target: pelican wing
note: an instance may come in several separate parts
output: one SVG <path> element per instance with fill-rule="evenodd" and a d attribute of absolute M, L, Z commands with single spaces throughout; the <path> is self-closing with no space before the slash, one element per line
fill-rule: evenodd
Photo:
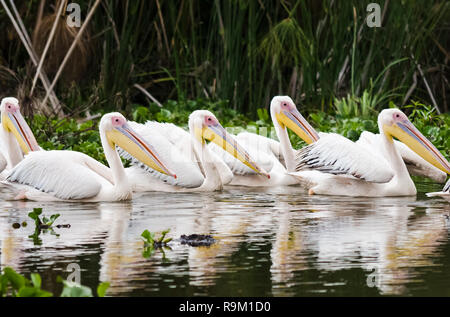
<path fill-rule="evenodd" d="M 404 161 L 408 171 L 411 175 L 427 177 L 435 181 L 440 183 L 444 183 L 446 179 L 447 174 L 432 165 L 423 159 L 413 151 L 406 145 L 400 141 L 394 140 L 394 143 L 396 148 Z M 381 135 L 372 133 L 365 130 L 361 135 L 359 139 L 356 143 L 376 151 L 382 151 Z"/>
<path fill-rule="evenodd" d="M 126 159 L 131 160 L 132 165 L 143 169 L 154 177 L 170 185 L 186 187 L 190 188 L 199 187 L 203 183 L 204 177 L 200 168 L 194 152 L 191 147 L 191 137 L 189 133 L 178 127 L 172 124 L 161 123 L 150 121 L 145 124 L 141 124 L 134 122 L 129 122 L 129 125 L 149 143 L 154 147 L 162 159 L 171 170 L 177 175 L 176 179 L 170 176 L 158 172 L 148 167 L 133 157 L 128 153 L 122 149 L 118 149 L 121 156 Z"/>
<path fill-rule="evenodd" d="M 52 195 L 60 199 L 65 200 L 86 199 L 96 196 L 100 191 L 102 185 L 98 175 L 87 165 L 88 161 L 93 159 L 82 153 L 71 151 L 38 151 L 30 152 L 8 175 L 6 181 L 11 184 L 18 184 L 27 185 L 33 188 Z"/>
<path fill-rule="evenodd" d="M 272 147 L 277 151 L 277 141 L 251 133 L 241 133 L 234 137 L 241 146 L 247 151 L 254 161 L 266 171 L 270 172 L 274 165 L 274 159 L 278 159 L 278 153 L 276 154 L 272 152 Z M 208 146 L 210 150 L 218 156 L 231 170 L 236 175 L 257 175 L 255 171 L 244 164 L 229 153 L 212 142 Z M 273 145 L 270 141 L 274 141 Z"/>
<path fill-rule="evenodd" d="M 298 151 L 296 155 L 297 166 L 296 171 L 310 169 L 332 174 L 341 174 L 348 175 L 371 182 L 380 183 L 388 182 L 394 175 L 392 170 L 384 158 L 373 151 L 369 151 L 363 147 L 358 145 L 344 137 L 335 133 L 330 133 L 322 136 L 319 140 L 312 144 Z"/>
<path fill-rule="evenodd" d="M 273 154 L 278 160 L 283 160 L 283 156 L 281 151 L 280 142 L 265 136 L 247 132 L 242 132 L 237 135 L 238 141 L 245 145 L 246 144 L 252 145 L 260 151 Z"/>

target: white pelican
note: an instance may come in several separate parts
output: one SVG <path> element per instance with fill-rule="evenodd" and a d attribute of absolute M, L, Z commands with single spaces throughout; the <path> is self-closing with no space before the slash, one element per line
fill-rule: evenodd
<path fill-rule="evenodd" d="M 102 117 L 99 126 L 101 141 L 110 169 L 83 153 L 72 151 L 43 151 L 31 152 L 12 170 L 4 183 L 20 191 L 16 199 L 26 199 L 40 201 L 70 200 L 81 201 L 115 201 L 131 199 L 132 189 L 126 176 L 124 168 L 115 147 L 119 146 L 148 166 L 162 173 L 176 177 L 173 173 L 168 170 L 153 147 L 129 126 L 124 116 L 119 113 L 109 113 Z"/>
<path fill-rule="evenodd" d="M 4 179 L 5 173 L 16 165 L 22 160 L 24 155 L 31 151 L 39 150 L 39 147 L 31 130 L 21 114 L 18 100 L 12 97 L 2 98 L 0 107 L 1 115 L 0 142 L 0 180 Z"/>
<path fill-rule="evenodd" d="M 357 144 L 337 134 L 327 134 L 314 143 L 304 148 L 297 153 L 297 172 L 294 173 L 309 190 L 310 194 L 354 196 L 407 196 L 416 194 L 416 188 L 410 176 L 403 160 L 393 142 L 394 136 L 407 145 L 424 159 L 447 174 L 450 173 L 450 164 L 436 148 L 417 130 L 404 113 L 397 109 L 385 109 L 379 114 L 378 122 L 382 143 L 382 153 L 368 151 L 366 147 Z"/>
<path fill-rule="evenodd" d="M 271 166 L 267 169 L 270 174 L 270 178 L 265 179 L 244 166 L 235 159 L 214 145 L 211 146 L 215 153 L 222 157 L 222 158 L 232 170 L 235 176 L 229 185 L 260 186 L 289 185 L 299 184 L 299 180 L 287 173 L 295 171 L 296 164 L 295 159 L 295 151 L 292 147 L 287 130 L 288 127 L 307 143 L 311 144 L 319 139 L 319 135 L 304 118 L 297 109 L 291 98 L 287 96 L 276 96 L 271 100 L 270 110 L 271 116 L 279 142 L 263 136 L 246 132 L 241 133 L 236 136 L 237 141 L 243 144 L 251 155 L 263 166 L 267 166 L 269 161 Z"/>
<path fill-rule="evenodd" d="M 133 191 L 165 191 L 169 192 L 180 191 L 213 191 L 222 189 L 224 185 L 231 181 L 233 174 L 226 164 L 206 146 L 206 140 L 213 142 L 229 153 L 256 173 L 269 177 L 264 169 L 255 164 L 247 152 L 226 131 L 221 125 L 218 120 L 210 111 L 202 110 L 196 110 L 189 117 L 189 133 L 173 124 L 161 123 L 150 121 L 145 124 L 129 123 L 133 128 L 144 137 L 158 136 L 152 143 L 168 164 L 167 166 L 177 174 L 177 178 L 173 179 L 147 168 L 126 153 L 122 152 L 122 156 L 128 159 L 132 158 L 132 167 L 127 169 L 127 175 L 133 186 Z"/>
<path fill-rule="evenodd" d="M 444 187 L 442 191 L 438 192 L 425 193 L 429 197 L 441 197 L 445 199 L 450 202 L 450 179 L 449 179 Z"/>

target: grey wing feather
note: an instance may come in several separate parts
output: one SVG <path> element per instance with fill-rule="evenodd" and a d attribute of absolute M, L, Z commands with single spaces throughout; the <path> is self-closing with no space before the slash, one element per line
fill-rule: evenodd
<path fill-rule="evenodd" d="M 374 152 L 367 151 L 350 140 L 337 134 L 331 133 L 322 137 L 314 143 L 296 152 L 296 158 L 297 164 L 296 171 L 310 169 L 337 175 L 345 174 L 371 182 L 384 183 L 392 179 L 393 175 L 393 171 L 387 164 L 386 160 Z"/>

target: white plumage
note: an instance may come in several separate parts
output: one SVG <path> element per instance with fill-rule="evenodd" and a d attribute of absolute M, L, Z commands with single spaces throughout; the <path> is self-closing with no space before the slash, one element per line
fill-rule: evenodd
<path fill-rule="evenodd" d="M 272 149 L 271 145 L 276 141 L 263 136 L 246 132 L 236 135 L 236 140 L 244 146 L 257 163 L 265 169 L 269 173 L 270 178 L 259 175 L 214 144 L 210 145 L 212 151 L 218 155 L 227 165 L 233 173 L 233 177 L 229 185 L 254 187 L 265 186 L 281 186 L 294 185 L 299 183 L 299 179 L 287 174 L 283 156 L 278 152 L 273 152 L 277 148 Z"/>
<path fill-rule="evenodd" d="M 277 161 L 285 168 L 286 164 L 281 150 L 281 146 L 279 141 L 259 135 L 247 132 L 242 132 L 237 135 L 236 139 L 248 149 L 250 153 L 254 153 L 255 160 L 261 164 L 270 172 L 275 165 Z M 405 163 L 410 175 L 426 177 L 440 183 L 445 182 L 447 174 L 432 165 L 418 155 L 402 142 L 394 139 L 394 144 Z M 377 182 L 384 182 L 394 175 L 385 158 L 382 154 L 382 136 L 365 130 L 354 144 L 363 147 L 367 152 L 364 156 L 376 157 L 376 165 L 382 166 L 385 171 L 390 171 L 390 173 L 384 174 L 383 179 Z M 217 154 L 221 153 L 222 157 L 229 167 L 236 166 L 236 160 L 213 144 L 212 148 Z M 353 142 L 336 134 L 319 132 L 320 139 L 334 134 L 338 142 L 341 141 L 348 145 Z M 340 153 L 337 148 L 341 145 L 336 145 L 332 139 L 325 141 L 330 144 L 329 152 L 334 152 L 331 148 L 336 147 L 336 153 Z M 232 168 L 233 173 L 239 175 L 248 173 L 252 173 L 248 171 L 242 172 Z M 270 160 L 271 167 L 266 163 L 268 157 Z M 370 158 L 367 162 L 374 161 Z M 296 156 L 298 151 L 294 150 Z M 351 155 L 355 156 L 356 152 Z M 376 180 L 371 181 L 376 182 Z"/>
<path fill-rule="evenodd" d="M 336 175 L 345 174 L 371 182 L 380 183 L 385 183 L 391 180 L 394 176 L 394 172 L 385 159 L 377 151 L 368 151 L 356 143 L 340 135 L 332 133 L 320 134 L 320 139 L 314 143 L 304 148 L 296 153 L 297 171 L 307 168 Z"/>
<path fill-rule="evenodd" d="M 426 177 L 431 179 L 439 183 L 444 183 L 447 177 L 446 173 L 433 166 L 413 151 L 406 145 L 400 141 L 394 140 L 394 143 L 397 150 L 405 163 L 410 175 Z M 381 153 L 383 144 L 382 141 L 382 135 L 366 131 L 364 131 L 356 143 L 357 144 L 365 147 L 371 151 Z"/>
<path fill-rule="evenodd" d="M 170 169 L 174 171 L 177 176 L 175 180 L 170 181 L 148 168 L 143 168 L 136 160 L 132 159 L 132 167 L 128 168 L 126 172 L 134 191 L 212 191 L 221 189 L 232 180 L 233 174 L 230 169 L 216 153 L 212 152 L 210 147 L 206 145 L 204 133 L 205 129 L 214 129 L 209 132 L 215 134 L 210 141 L 218 142 L 226 140 L 237 149 L 242 150 L 239 145 L 235 143 L 232 137 L 226 132 L 212 113 L 205 110 L 196 110 L 189 116 L 189 132 L 182 129 L 172 124 L 151 121 L 144 124 L 132 123 L 132 125 L 144 138 L 151 135 L 156 136 L 154 146 L 166 161 Z M 249 164 L 254 164 L 248 157 L 244 160 Z M 120 154 L 125 158 L 131 158 L 125 153 Z"/>
<path fill-rule="evenodd" d="M 36 196 L 41 192 L 43 198 L 48 195 L 48 199 L 52 200 L 51 197 L 55 197 L 59 200 L 75 200 L 88 199 L 94 197 L 99 194 L 102 186 L 114 185 L 98 174 L 93 172 L 89 165 L 100 164 L 90 157 L 82 153 L 73 151 L 40 151 L 31 153 L 12 170 L 7 179 L 8 182 L 27 186 L 16 186 L 29 192 Z M 35 191 L 26 187 L 32 187 Z"/>
<path fill-rule="evenodd" d="M 82 153 L 73 151 L 39 151 L 28 154 L 10 173 L 4 183 L 17 191 L 16 199 L 26 199 L 40 201 L 66 200 L 85 201 L 117 201 L 131 199 L 132 189 L 125 174 L 124 168 L 115 147 L 119 146 L 144 160 L 145 164 L 161 172 L 170 173 L 164 165 L 153 147 L 128 126 L 126 119 L 119 113 L 111 113 L 103 116 L 99 126 L 100 136 L 105 156 L 110 168 Z"/>
<path fill-rule="evenodd" d="M 383 144 L 381 135 L 368 132 L 363 132 L 356 144 L 348 139 L 332 133 L 317 133 L 301 115 L 292 100 L 287 96 L 276 96 L 271 100 L 270 110 L 272 121 L 279 141 L 263 136 L 247 132 L 237 134 L 236 139 L 245 146 L 259 164 L 270 173 L 271 179 L 264 179 L 254 175 L 255 173 L 215 145 L 210 145 L 211 149 L 222 158 L 233 172 L 234 177 L 230 185 L 262 186 L 305 184 L 305 180 L 300 181 L 291 174 L 300 168 L 305 166 L 306 162 L 317 171 L 327 172 L 331 174 L 342 174 L 376 183 L 384 183 L 392 179 L 394 173 L 383 153 Z M 446 178 L 446 173 L 433 166 L 400 141 L 394 141 L 395 146 L 404 161 L 411 175 L 415 175 L 428 177 L 438 182 L 444 182 Z M 300 153 L 292 148 L 287 131 L 288 127 L 306 142 L 310 144 L 322 138 L 327 138 L 327 140 L 321 140 L 315 145 Z"/>
<path fill-rule="evenodd" d="M 284 160 L 281 149 L 280 142 L 271 138 L 256 134 L 247 132 L 240 132 L 237 137 L 242 144 L 246 144 L 259 150 L 265 154 L 269 155 L 277 159 L 281 162 L 284 162 Z"/>
<path fill-rule="evenodd" d="M 173 124 L 165 123 L 160 123 L 150 121 L 144 124 L 140 124 L 135 122 L 129 122 L 130 126 L 142 136 L 146 140 L 152 140 L 152 144 L 170 169 L 177 175 L 176 179 L 172 177 L 162 174 L 151 169 L 134 158 L 127 153 L 118 152 L 126 159 L 131 159 L 133 166 L 126 169 L 127 176 L 133 181 L 141 179 L 138 186 L 134 186 L 133 191 L 142 191 L 149 190 L 160 183 L 175 186 L 193 188 L 200 187 L 204 180 L 204 176 L 201 171 L 197 160 L 191 146 L 191 137 L 189 133 Z M 145 182 L 149 182 L 149 186 L 145 186 Z M 157 190 L 156 186 L 153 190 Z"/>
<path fill-rule="evenodd" d="M 280 142 L 263 136 L 247 132 L 240 133 L 236 137 L 237 141 L 244 145 L 248 151 L 260 166 L 262 166 L 269 174 L 271 178 L 263 178 L 228 154 L 223 152 L 219 147 L 212 145 L 211 149 L 223 159 L 234 174 L 233 179 L 229 185 L 251 186 L 267 186 L 294 185 L 299 183 L 299 179 L 287 173 L 295 171 L 295 164 L 294 160 L 295 152 L 291 145 L 287 131 L 287 127 L 294 130 L 297 133 L 308 143 L 315 141 L 317 138 L 317 133 L 302 116 L 298 111 L 294 103 L 290 97 L 286 96 L 276 96 L 271 100 L 270 108 L 271 118 L 278 138 Z"/>
<path fill-rule="evenodd" d="M 7 97 L 2 99 L 0 107 L 1 119 L 0 126 L 0 181 L 4 180 L 9 170 L 10 170 L 20 162 L 28 151 L 38 150 L 40 149 L 31 130 L 21 114 L 20 111 L 19 101 L 13 97 Z M 18 143 L 22 141 L 22 145 Z"/>
<path fill-rule="evenodd" d="M 266 143 L 261 140 L 258 144 L 254 142 L 258 137 L 262 139 L 264 137 L 253 134 L 256 138 L 249 137 L 250 133 L 245 132 L 233 137 L 247 150 L 249 154 L 265 171 L 270 172 L 274 166 L 274 157 L 266 147 Z M 218 145 L 211 143 L 207 146 L 222 160 L 223 160 L 235 175 L 257 175 L 257 172 L 247 166 L 230 154 L 222 149 Z"/>
<path fill-rule="evenodd" d="M 398 149 L 398 145 L 394 144 L 393 136 L 400 139 L 429 162 L 444 171 L 450 172 L 450 165 L 434 146 L 417 130 L 403 113 L 397 109 L 385 109 L 379 114 L 378 123 L 381 135 L 381 147 L 374 147 L 362 142 L 356 143 L 335 134 L 321 134 L 319 140 L 297 152 L 297 172 L 291 174 L 296 175 L 304 186 L 308 188 L 311 194 L 358 196 L 407 196 L 416 194 L 416 189 Z"/>
<path fill-rule="evenodd" d="M 6 160 L 2 153 L 3 151 L 4 150 L 0 149 L 0 176 L 1 174 L 5 169 L 7 165 L 7 161 Z M 0 179 L 1 181 L 1 177 Z"/>

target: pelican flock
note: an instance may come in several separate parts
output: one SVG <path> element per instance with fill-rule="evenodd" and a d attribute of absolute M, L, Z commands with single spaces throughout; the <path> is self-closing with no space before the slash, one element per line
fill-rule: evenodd
<path fill-rule="evenodd" d="M 240 164 L 232 157 L 216 146 L 212 145 L 212 149 L 220 156 L 232 170 L 235 175 L 230 185 L 259 186 L 290 185 L 298 184 L 300 180 L 287 173 L 295 171 L 295 152 L 292 147 L 287 130 L 287 128 L 293 131 L 303 140 L 309 144 L 313 143 L 319 139 L 318 133 L 314 129 L 304 118 L 297 109 L 292 99 L 286 96 L 277 96 L 272 99 L 270 107 L 270 111 L 272 120 L 279 142 L 263 136 L 246 132 L 241 133 L 236 136 L 236 139 L 246 145 L 250 153 L 254 154 L 258 162 L 265 166 L 269 165 L 268 170 L 270 174 L 270 178 L 264 179 L 254 173 Z"/>
<path fill-rule="evenodd" d="M 168 165 L 178 174 L 177 179 L 171 179 L 147 167 L 127 153 L 123 153 L 123 158 L 132 158 L 133 166 L 127 169 L 127 174 L 132 183 L 134 191 L 213 191 L 221 189 L 233 179 L 233 174 L 231 170 L 206 144 L 207 140 L 227 153 L 257 174 L 265 178 L 270 177 L 264 169 L 256 164 L 248 153 L 221 125 L 216 117 L 210 111 L 202 110 L 197 110 L 190 115 L 188 124 L 189 132 L 172 124 L 150 121 L 145 124 L 131 123 L 129 124 L 145 138 L 155 138 L 155 147 L 166 160 Z"/>
<path fill-rule="evenodd" d="M 298 150 L 293 149 L 287 132 L 288 128 L 309 145 L 313 143 L 322 137 L 330 136 L 330 133 L 318 132 L 308 123 L 298 110 L 292 99 L 288 96 L 277 96 L 272 99 L 270 106 L 270 112 L 274 128 L 279 141 L 253 133 L 243 132 L 237 135 L 236 139 L 244 145 L 256 158 L 258 163 L 267 166 L 266 160 L 270 162 L 270 167 L 266 169 L 270 172 L 271 178 L 264 180 L 241 166 L 235 159 L 212 144 L 212 148 L 229 166 L 233 171 L 235 175 L 230 185 L 260 186 L 291 185 L 299 184 L 301 180 L 292 174 L 296 169 L 298 163 L 296 157 Z M 426 177 L 440 183 L 446 182 L 447 173 L 434 166 L 417 154 L 402 142 L 394 140 L 395 145 L 406 165 L 411 175 Z M 373 152 L 377 153 L 382 151 L 382 135 L 364 131 L 356 143 L 367 148 L 368 153 Z M 340 152 L 340 148 L 336 148 L 336 152 Z M 369 162 L 374 159 L 368 157 Z"/>
<path fill-rule="evenodd" d="M 116 146 L 120 146 L 149 167 L 160 173 L 175 177 L 177 176 L 168 170 L 153 147 L 141 137 L 127 124 L 127 120 L 119 113 L 110 113 L 103 116 L 99 125 L 100 136 L 102 145 L 109 168 L 81 152 L 60 150 L 56 151 L 41 151 L 31 152 L 19 163 L 12 169 L 3 183 L 17 191 L 16 199 L 26 199 L 40 201 L 53 201 L 57 200 L 68 201 L 72 200 L 81 201 L 116 201 L 130 199 L 132 194 L 132 189 L 121 160 L 116 150 Z"/>
<path fill-rule="evenodd" d="M 299 111 L 291 98 L 287 96 L 275 96 L 270 103 L 270 114 L 278 141 L 267 137 L 244 131 L 235 136 L 227 132 L 214 114 L 206 110 L 196 110 L 189 116 L 188 131 L 173 124 L 149 121 L 144 124 L 128 121 L 119 113 L 104 114 L 99 124 L 100 139 L 108 166 L 104 165 L 85 154 L 73 151 L 45 151 L 40 148 L 30 128 L 20 113 L 19 101 L 15 98 L 4 98 L 1 103 L 0 156 L 0 181 L 14 192 L 15 198 L 42 201 L 114 201 L 132 199 L 132 192 L 200 192 L 222 190 L 226 185 L 249 186 L 298 186 L 307 190 L 310 195 L 329 195 L 375 197 L 416 195 L 417 191 L 410 174 L 428 177 L 437 182 L 444 183 L 450 171 L 450 164 L 425 136 L 410 122 L 405 114 L 398 109 L 386 109 L 380 112 L 378 119 L 379 135 L 366 131 L 362 133 L 358 141 L 354 142 L 336 133 L 317 132 L 306 120 Z M 288 128 L 308 145 L 300 149 L 293 149 L 288 132 Z M 431 196 L 449 197 L 450 180 L 441 192 L 427 194 Z M 131 167 L 124 168 L 121 158 L 131 161 Z"/>

